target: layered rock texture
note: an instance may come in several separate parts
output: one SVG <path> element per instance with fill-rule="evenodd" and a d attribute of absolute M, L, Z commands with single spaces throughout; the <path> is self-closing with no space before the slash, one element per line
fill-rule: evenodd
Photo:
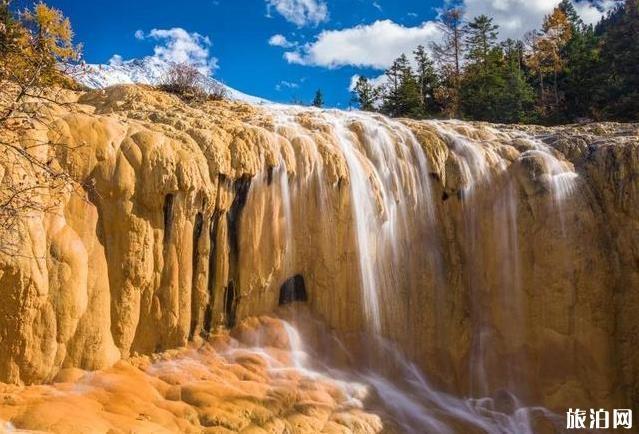
<path fill-rule="evenodd" d="M 5 427 L 10 433 L 17 426 L 30 432 L 51 432 L 73 434 L 106 432 L 167 433 L 226 433 L 237 432 L 258 434 L 291 432 L 306 433 L 380 433 L 383 428 L 380 417 L 361 410 L 362 402 L 370 392 L 362 385 L 334 380 L 316 373 L 305 372 L 297 367 L 295 342 L 297 337 L 288 324 L 269 317 L 247 319 L 230 337 L 227 333 L 216 334 L 207 344 L 169 351 L 149 357 L 141 356 L 118 362 L 112 368 L 90 373 L 74 368 L 61 370 L 53 384 L 24 388 L 8 385 L 0 386 L 3 403 L 0 407 L 0 419 L 11 420 Z M 258 342 L 261 350 L 254 350 Z"/>
<path fill-rule="evenodd" d="M 550 128 L 527 126 L 516 127 L 449 121 L 397 121 L 362 113 L 221 102 L 188 105 L 173 96 L 136 86 L 119 86 L 100 91 L 68 95 L 69 104 L 51 108 L 46 126 L 36 126 L 20 141 L 45 140 L 51 163 L 76 179 L 77 187 L 38 196 L 48 210 L 32 212 L 12 229 L 13 249 L 0 255 L 0 381 L 17 384 L 48 383 L 70 368 L 105 369 L 122 359 L 161 352 L 197 341 L 252 316 L 273 312 L 281 304 L 301 300 L 338 335 L 357 364 L 384 363 L 383 351 L 362 336 L 381 336 L 392 341 L 429 376 L 436 388 L 464 396 L 492 396 L 504 389 L 524 400 L 562 412 L 568 407 L 638 407 L 639 391 L 639 125 L 599 124 Z M 114 375 L 131 365 L 119 363 L 104 375 Z M 3 176 L 16 170 L 15 165 L 2 161 Z M 373 433 L 377 427 L 369 416 L 361 416 Z"/>

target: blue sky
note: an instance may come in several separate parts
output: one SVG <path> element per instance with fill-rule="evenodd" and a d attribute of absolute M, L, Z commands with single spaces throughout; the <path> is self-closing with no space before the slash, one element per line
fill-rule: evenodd
<path fill-rule="evenodd" d="M 156 47 L 167 56 L 183 55 L 179 50 L 186 50 L 186 56 L 197 56 L 197 61 L 212 67 L 215 76 L 238 90 L 279 102 L 310 101 L 316 89 L 322 89 L 328 106 L 347 107 L 350 97 L 348 89 L 353 74 L 379 76 L 389 62 L 403 51 L 410 51 L 418 44 L 426 44 L 440 35 L 433 21 L 444 2 L 440 0 L 155 0 L 48 0 L 47 3 L 60 9 L 71 19 L 78 40 L 84 44 L 84 58 L 89 63 L 106 63 L 117 54 L 125 60 L 152 55 Z M 505 36 L 518 36 L 540 24 L 542 17 L 560 0 L 462 0 L 469 17 L 484 13 L 495 16 L 496 22 L 501 25 Z M 595 20 L 611 0 L 606 0 L 598 9 L 583 1 L 577 7 L 588 22 Z M 160 31 L 177 28 L 184 29 L 181 33 Z"/>

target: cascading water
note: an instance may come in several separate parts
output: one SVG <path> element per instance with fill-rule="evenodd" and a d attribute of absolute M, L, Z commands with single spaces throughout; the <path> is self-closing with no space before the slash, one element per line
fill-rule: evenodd
<path fill-rule="evenodd" d="M 316 173 L 316 178 L 308 177 L 301 181 L 294 181 L 297 189 L 303 192 L 312 180 L 320 179 L 319 186 L 324 185 L 321 155 L 315 149 L 317 145 L 311 140 L 318 131 L 310 132 L 295 119 L 301 115 L 313 115 L 320 129 L 328 126 L 330 139 L 345 160 L 348 170 L 351 207 L 355 231 L 362 293 L 362 303 L 367 325 L 374 334 L 381 334 L 383 317 L 379 306 L 392 301 L 392 289 L 397 279 L 397 265 L 402 255 L 400 243 L 406 237 L 413 222 L 418 221 L 425 225 L 432 224 L 434 217 L 426 158 L 419 143 L 406 126 L 379 116 L 375 117 L 356 112 L 348 113 L 336 111 L 313 111 L 277 106 L 271 108 L 276 132 L 286 135 L 289 141 L 298 140 L 311 149 L 310 169 L 303 173 Z M 288 191 L 282 198 L 288 211 L 287 221 L 292 225 L 291 200 Z M 320 208 L 327 208 L 325 192 L 320 188 Z M 289 188 L 282 177 L 282 191 Z"/>
<path fill-rule="evenodd" d="M 524 311 L 519 259 L 518 220 L 517 207 L 520 200 L 508 160 L 488 143 L 498 141 L 509 146 L 515 145 L 521 149 L 517 159 L 537 158 L 541 160 L 549 188 L 552 193 L 552 203 L 558 210 L 562 232 L 565 232 L 565 214 L 563 205 L 574 191 L 577 175 L 566 162 L 559 160 L 550 148 L 538 139 L 522 132 L 505 133 L 486 126 L 479 128 L 451 120 L 451 122 L 434 122 L 435 128 L 458 159 L 463 179 L 461 201 L 464 225 L 464 252 L 466 263 L 466 285 L 474 303 L 473 313 L 475 325 L 470 369 L 472 373 L 473 391 L 480 396 L 490 393 L 496 387 L 489 385 L 486 363 L 487 358 L 496 351 L 492 342 L 501 339 L 511 342 L 524 342 L 525 336 Z M 514 377 L 512 361 L 505 363 L 498 361 L 492 363 L 492 370 L 498 369 L 509 390 L 526 390 L 525 379 Z M 490 283 L 483 281 L 482 276 L 487 259 L 499 264 L 502 271 L 499 281 Z M 480 213 L 491 215 L 491 233 L 487 234 L 478 217 Z M 498 303 L 501 319 L 497 330 L 490 306 L 491 300 Z M 502 297 L 491 297 L 490 292 L 502 291 Z M 487 250 L 492 242 L 495 248 Z"/>
<path fill-rule="evenodd" d="M 258 175 L 251 185 L 243 218 L 254 222 L 261 239 L 249 241 L 253 250 L 239 252 L 249 264 L 267 249 L 280 253 L 271 274 L 274 285 L 294 275 L 303 275 L 309 285 L 311 307 L 327 294 L 313 294 L 318 279 L 326 287 L 325 269 L 312 269 L 313 261 L 299 261 L 299 256 L 313 254 L 324 256 L 334 254 L 314 239 L 314 234 L 333 237 L 336 242 L 352 237 L 356 258 L 360 299 L 355 301 L 362 310 L 359 328 L 367 336 L 363 351 L 367 362 L 337 369 L 312 346 L 303 345 L 301 336 L 292 324 L 283 323 L 291 350 L 288 364 L 284 364 L 258 343 L 249 350 L 266 359 L 273 372 L 295 370 L 310 379 L 338 379 L 342 388 L 350 390 L 353 384 L 369 385 L 374 390 L 383 412 L 405 433 L 438 432 L 533 433 L 533 418 L 554 418 L 542 407 L 526 407 L 512 394 L 525 391 L 525 380 L 513 370 L 513 359 L 492 360 L 502 340 L 515 349 L 525 339 L 526 325 L 517 319 L 526 308 L 521 286 L 518 225 L 519 187 L 512 172 L 512 160 L 536 159 L 541 161 L 554 206 L 560 211 L 573 190 L 576 174 L 538 139 L 523 133 L 507 133 L 484 126 L 480 128 L 459 122 L 430 121 L 423 124 L 446 144 L 460 170 L 457 195 L 461 209 L 464 281 L 472 302 L 470 318 L 472 326 L 469 374 L 471 398 L 458 398 L 432 384 L 403 351 L 391 341 L 412 334 L 414 325 L 407 320 L 416 305 L 427 307 L 425 300 L 436 303 L 432 310 L 438 327 L 445 323 L 446 276 L 444 252 L 438 242 L 444 231 L 438 212 L 427 155 L 411 129 L 403 123 L 375 115 L 274 106 L 265 108 L 273 120 L 268 125 L 271 143 L 280 143 L 280 150 L 268 158 L 278 162 L 267 172 Z M 422 296 L 407 289 L 417 281 L 412 275 L 417 268 L 433 276 L 435 298 L 414 300 Z M 488 259 L 503 266 L 499 279 L 489 284 L 480 277 Z M 502 316 L 496 319 L 490 309 L 490 293 L 501 293 L 499 307 Z M 434 338 L 446 344 L 445 334 L 435 331 Z M 341 215 L 339 203 L 344 203 L 350 218 Z M 350 222 L 351 228 L 336 227 L 335 222 Z M 504 380 L 493 385 L 496 369 Z M 353 404 L 361 407 L 357 393 L 353 392 Z M 343 161 L 345 174 L 340 175 L 339 161 Z M 506 156 L 504 149 L 517 149 Z M 343 189 L 343 175 L 348 185 Z M 238 349 L 239 356 L 248 350 Z M 251 281 L 247 275 L 241 282 Z"/>
<path fill-rule="evenodd" d="M 227 102 L 182 105 L 177 99 L 127 87 L 86 95 L 59 121 L 65 142 L 88 145 L 78 158 L 55 152 L 57 161 L 96 186 L 98 195 L 64 197 L 59 212 L 41 215 L 25 226 L 23 249 L 38 252 L 46 263 L 5 259 L 3 277 L 8 296 L 3 381 L 45 383 L 38 386 L 1 385 L 0 432 L 6 419 L 16 427 L 66 432 L 111 431 L 162 432 L 229 431 L 233 432 L 476 433 L 549 433 L 561 431 L 555 416 L 571 408 L 625 408 L 635 373 L 622 368 L 633 365 L 633 256 L 634 241 L 625 225 L 633 220 L 636 128 L 613 125 L 550 127 L 439 121 L 391 120 L 375 114 L 276 106 L 253 107 Z M 75 303 L 88 296 L 90 304 Z"/>
<path fill-rule="evenodd" d="M 351 396 L 349 400 L 350 405 L 359 406 L 369 395 L 368 388 L 375 390 L 376 399 L 372 406 L 373 410 L 378 408 L 388 421 L 392 421 L 391 433 L 394 428 L 409 434 L 440 433 L 534 434 L 534 420 L 543 419 L 555 424 L 560 422 L 558 417 L 543 407 L 526 407 L 513 395 L 505 391 L 492 398 L 458 398 L 451 394 L 437 390 L 414 363 L 410 362 L 396 345 L 382 338 L 377 339 L 380 349 L 392 359 L 396 367 L 396 373 L 392 376 L 376 369 L 336 369 L 324 355 L 312 348 L 305 348 L 296 324 L 284 321 L 291 353 L 291 368 L 279 368 L 274 364 L 274 369 L 294 369 L 309 378 L 330 378 Z M 297 323 L 306 330 L 312 329 L 317 321 L 303 311 L 293 315 Z M 337 338 L 333 337 L 333 345 L 342 346 Z"/>
<path fill-rule="evenodd" d="M 540 159 L 553 200 L 563 219 L 562 204 L 574 189 L 576 174 L 537 138 L 521 132 L 506 133 L 486 126 L 476 127 L 454 121 L 432 121 L 424 123 L 446 144 L 458 165 L 460 176 L 459 195 L 464 231 L 462 235 L 466 288 L 472 300 L 472 318 L 473 330 L 469 370 L 474 398 L 462 399 L 436 389 L 396 346 L 390 346 L 385 339 L 394 310 L 410 309 L 410 302 L 403 299 L 401 288 L 407 284 L 406 267 L 415 252 L 406 251 L 416 233 L 425 233 L 420 255 L 432 258 L 430 273 L 441 273 L 442 255 L 436 242 L 442 230 L 436 216 L 436 206 L 425 152 L 411 130 L 401 122 L 357 112 L 326 111 L 275 106 L 268 109 L 273 119 L 271 131 L 296 149 L 293 163 L 286 163 L 284 154 L 270 176 L 276 179 L 281 202 L 279 222 L 283 224 L 285 257 L 281 276 L 285 277 L 297 272 L 296 254 L 314 247 L 313 238 L 308 238 L 304 247 L 298 246 L 299 225 L 308 224 L 301 198 L 308 194 L 316 195 L 315 205 L 321 210 L 331 210 L 334 193 L 327 191 L 326 155 L 318 150 L 325 145 L 344 160 L 348 178 L 348 194 L 357 256 L 364 326 L 372 340 L 367 350 L 368 367 L 363 372 L 335 371 L 326 363 L 319 370 L 372 386 L 394 420 L 407 432 L 455 432 L 532 433 L 531 416 L 536 413 L 552 420 L 552 415 L 542 408 L 523 406 L 512 393 L 526 391 L 525 381 L 513 371 L 513 359 L 493 360 L 497 346 L 506 343 L 507 350 L 516 353 L 525 336 L 526 325 L 519 321 L 525 308 L 521 285 L 518 225 L 519 187 L 512 173 L 512 160 Z M 492 215 L 493 262 L 501 264 L 502 272 L 498 282 L 488 283 L 479 278 L 485 263 L 487 236 L 479 218 L 480 213 Z M 310 369 L 297 331 L 288 323 L 286 327 L 292 347 L 292 366 L 310 376 L 320 374 Z M 489 307 L 495 291 L 499 292 L 500 318 L 494 318 Z M 320 213 L 322 232 L 333 232 L 329 218 Z M 510 403 L 511 412 L 497 407 L 495 393 Z M 438 285 L 436 299 L 446 298 L 443 279 L 434 279 Z M 400 377 L 389 376 L 382 360 L 389 361 Z M 498 369 L 502 380 L 497 384 L 490 383 Z M 411 324 L 405 324 L 399 333 L 411 333 Z M 506 157 L 504 149 L 516 150 Z M 497 327 L 508 329 L 498 333 Z"/>

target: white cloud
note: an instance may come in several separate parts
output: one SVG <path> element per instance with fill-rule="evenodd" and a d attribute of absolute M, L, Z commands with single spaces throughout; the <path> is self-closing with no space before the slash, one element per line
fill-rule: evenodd
<path fill-rule="evenodd" d="M 376 77 L 367 77 L 369 83 L 374 87 L 378 87 L 383 85 L 387 83 L 387 76 L 383 74 Z M 356 74 L 351 77 L 350 83 L 348 89 L 351 92 L 355 90 L 355 87 L 359 79 L 360 75 Z"/>
<path fill-rule="evenodd" d="M 276 40 L 278 46 L 291 49 L 284 53 L 284 59 L 290 63 L 333 68 L 343 66 L 370 67 L 378 69 L 386 69 L 402 52 L 408 55 L 420 44 L 428 47 L 431 41 L 438 41 L 441 37 L 441 31 L 435 21 L 426 21 L 417 26 L 405 26 L 387 19 L 376 21 L 370 24 L 335 30 L 323 31 L 317 35 L 314 41 L 303 45 L 292 43 L 284 38 Z M 483 13 L 494 18 L 494 22 L 500 26 L 500 38 L 522 38 L 528 31 L 541 27 L 544 16 L 550 13 L 560 0 L 462 0 L 465 11 L 465 19 L 469 20 Z M 595 23 L 608 11 L 614 7 L 618 0 L 592 0 L 598 3 L 585 0 L 573 3 L 585 23 Z M 289 48 L 282 44 L 290 44 Z"/>
<path fill-rule="evenodd" d="M 482 14 L 494 18 L 494 23 L 500 26 L 500 38 L 504 39 L 509 38 L 521 39 L 523 35 L 531 30 L 540 28 L 544 18 L 548 14 L 559 4 L 560 0 L 464 0 L 465 14 L 465 19 L 469 20 Z M 589 24 L 595 23 L 609 10 L 614 6 L 615 0 L 604 0 L 594 4 L 587 0 L 583 0 L 578 2 L 572 1 L 583 21 Z"/>
<path fill-rule="evenodd" d="M 115 54 L 109 59 L 108 64 L 112 66 L 121 66 L 124 62 L 122 56 L 118 54 Z"/>
<path fill-rule="evenodd" d="M 328 8 L 325 0 L 266 0 L 267 8 L 267 16 L 270 16 L 271 9 L 273 8 L 288 21 L 300 27 L 311 25 L 317 25 L 328 20 L 329 16 Z"/>
<path fill-rule="evenodd" d="M 410 53 L 420 44 L 428 46 L 431 41 L 439 40 L 441 36 L 438 26 L 433 22 L 429 21 L 414 27 L 406 27 L 389 20 L 380 20 L 368 25 L 359 25 L 355 27 L 339 30 L 324 31 L 319 34 L 314 42 L 306 44 L 295 51 L 286 52 L 283 57 L 290 63 L 320 66 L 331 68 L 348 65 L 383 69 L 389 66 L 396 57 L 403 53 Z"/>
<path fill-rule="evenodd" d="M 577 12 L 586 24 L 596 24 L 603 17 L 607 15 L 609 11 L 611 11 L 620 3 L 616 0 L 603 0 L 594 4 L 588 1 L 582 1 L 574 4 Z"/>
<path fill-rule="evenodd" d="M 210 56 L 210 50 L 211 42 L 209 38 L 196 33 L 191 33 L 181 28 L 173 28 L 169 29 L 153 29 L 147 34 L 138 30 L 135 34 L 136 38 L 141 39 L 151 39 L 159 42 L 154 46 L 154 53 L 152 57 L 158 64 L 181 63 L 187 63 L 194 66 L 202 73 L 209 76 L 213 70 L 217 68 L 217 59 Z"/>
<path fill-rule="evenodd" d="M 287 38 L 283 35 L 280 34 L 276 34 L 270 37 L 268 42 L 270 46 L 275 46 L 285 48 L 290 48 L 296 46 L 296 43 L 287 40 Z"/>
<path fill-rule="evenodd" d="M 293 52 L 285 52 L 283 58 L 288 61 L 286 62 L 300 64 L 305 64 L 304 60 L 299 52 Z"/>
<path fill-rule="evenodd" d="M 291 89 L 296 89 L 300 87 L 299 83 L 286 81 L 283 80 L 276 84 L 275 88 L 277 91 L 281 91 L 286 88 Z"/>
<path fill-rule="evenodd" d="M 139 40 L 143 40 L 145 36 L 144 33 L 144 31 L 140 29 L 138 29 L 134 34 L 135 38 Z"/>

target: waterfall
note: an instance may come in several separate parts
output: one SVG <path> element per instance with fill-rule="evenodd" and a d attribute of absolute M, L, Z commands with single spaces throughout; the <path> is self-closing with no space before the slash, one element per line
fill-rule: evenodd
<path fill-rule="evenodd" d="M 62 143 L 83 149 L 80 153 L 52 152 L 52 165 L 75 175 L 81 188 L 38 197 L 44 211 L 15 225 L 20 234 L 17 255 L 5 255 L 1 269 L 6 295 L 2 380 L 17 384 L 4 387 L 0 416 L 18 428 L 73 432 L 85 429 L 150 431 L 199 432 L 206 430 L 293 432 L 303 425 L 310 431 L 378 432 L 523 433 L 559 431 L 565 408 L 625 409 L 635 373 L 621 369 L 637 358 L 632 346 L 636 278 L 632 224 L 636 192 L 636 127 L 607 124 L 551 127 L 436 120 L 389 119 L 379 114 L 274 105 L 250 106 L 223 101 L 188 104 L 152 90 L 129 86 L 78 95 L 78 102 L 51 116 Z M 8 176 L 35 177 L 9 168 Z"/>
<path fill-rule="evenodd" d="M 519 207 L 524 198 L 515 170 L 531 168 L 530 181 L 550 191 L 551 205 L 559 212 L 561 229 L 565 233 L 566 203 L 577 186 L 577 173 L 538 137 L 521 131 L 503 131 L 484 125 L 473 125 L 455 121 L 428 121 L 421 124 L 444 143 L 458 169 L 458 183 L 438 188 L 456 188 L 462 230 L 457 234 L 463 259 L 462 282 L 469 296 L 472 328 L 468 371 L 472 398 L 459 398 L 432 385 L 399 346 L 387 343 L 390 336 L 409 339 L 415 325 L 407 321 L 413 305 L 410 285 L 414 285 L 413 266 L 424 267 L 433 282 L 436 322 L 440 328 L 442 315 L 436 310 L 445 308 L 447 285 L 442 268 L 446 260 L 438 241 L 443 237 L 444 225 L 440 218 L 427 155 L 412 129 L 402 122 L 364 113 L 275 106 L 266 108 L 273 121 L 267 125 L 272 143 L 283 143 L 268 179 L 276 179 L 267 199 L 261 198 L 262 207 L 278 206 L 277 231 L 283 233 L 280 281 L 300 272 L 311 280 L 320 270 L 309 269 L 308 261 L 300 261 L 298 255 L 335 255 L 313 237 L 315 233 L 329 237 L 338 237 L 341 203 L 347 203 L 354 243 L 360 295 L 358 304 L 364 321 L 360 326 L 370 338 L 360 351 L 369 361 L 362 372 L 336 370 L 327 362 L 310 368 L 307 349 L 294 325 L 284 324 L 291 347 L 291 367 L 312 378 L 325 375 L 372 386 L 387 412 L 407 432 L 420 432 L 425 427 L 434 432 L 457 432 L 460 426 L 490 433 L 532 433 L 531 418 L 533 414 L 552 419 L 552 414 L 541 407 L 526 407 L 516 396 L 520 393 L 527 397 L 528 388 L 522 353 L 527 329 L 525 322 L 526 299 L 522 286 L 520 248 Z M 502 267 L 495 281 L 486 281 L 482 276 L 485 266 Z M 495 407 L 498 394 L 513 408 L 512 412 Z M 321 303 L 326 294 L 311 294 L 310 303 Z M 434 329 L 434 338 L 444 343 L 443 331 Z M 251 192 L 254 201 L 261 195 L 255 183 Z M 331 306 L 331 297 L 326 297 L 322 306 Z M 398 312 L 407 320 L 398 324 Z M 320 216 L 309 222 L 309 215 Z M 332 276 L 321 276 L 323 283 Z"/>
<path fill-rule="evenodd" d="M 230 330 L 199 346 L 144 362 L 144 375 L 182 382 L 188 390 L 213 390 L 211 402 L 216 402 L 216 381 L 242 389 L 241 381 L 256 381 L 262 398 L 305 390 L 302 402 L 322 396 L 345 412 L 376 411 L 365 432 L 381 432 L 381 421 L 400 432 L 532 434 L 537 420 L 556 422 L 556 416 L 535 402 L 526 357 L 528 304 L 523 272 L 521 213 L 546 208 L 557 214 L 561 235 L 570 230 L 571 200 L 580 182 L 570 163 L 540 138 L 530 133 L 456 121 L 400 121 L 373 114 L 269 105 L 262 116 L 248 119 L 236 146 L 254 147 L 233 182 L 220 176 L 216 211 L 226 216 L 211 226 L 210 280 L 207 331 L 213 333 L 221 320 Z M 180 215 L 173 194 L 164 195 L 164 248 L 169 249 L 180 233 L 171 223 Z M 97 388 L 104 374 L 87 374 L 72 386 L 75 393 L 84 394 Z M 214 424 L 224 415 L 216 413 L 205 423 Z M 274 310 L 281 318 L 257 316 Z M 202 414 L 217 407 L 202 403 Z M 199 241 L 201 227 L 190 236 Z"/>
<path fill-rule="evenodd" d="M 296 181 L 296 189 L 303 190 L 308 187 L 311 179 L 310 173 L 315 173 L 320 186 L 326 185 L 322 158 L 314 141 L 324 128 L 328 128 L 328 141 L 343 158 L 348 170 L 348 181 L 359 268 L 363 311 L 368 328 L 374 333 L 382 333 L 383 314 L 380 305 L 388 302 L 392 295 L 392 288 L 397 282 L 396 264 L 402 260 L 401 241 L 407 237 L 412 224 L 433 224 L 434 215 L 427 161 L 421 146 L 410 130 L 403 124 L 383 117 L 354 112 L 307 110 L 282 106 L 274 106 L 270 108 L 275 124 L 274 132 L 283 135 L 290 141 L 296 141 L 308 150 L 310 162 L 303 162 L 311 168 L 304 171 L 304 181 Z M 317 131 L 309 130 L 298 122 L 301 115 L 313 117 L 313 121 L 317 123 Z M 292 219 L 290 199 L 287 193 L 282 195 L 287 210 L 287 219 Z M 321 207 L 326 208 L 326 193 L 320 188 Z M 282 177 L 282 192 L 287 187 Z M 297 162 L 297 170 L 301 169 L 301 162 Z"/>

